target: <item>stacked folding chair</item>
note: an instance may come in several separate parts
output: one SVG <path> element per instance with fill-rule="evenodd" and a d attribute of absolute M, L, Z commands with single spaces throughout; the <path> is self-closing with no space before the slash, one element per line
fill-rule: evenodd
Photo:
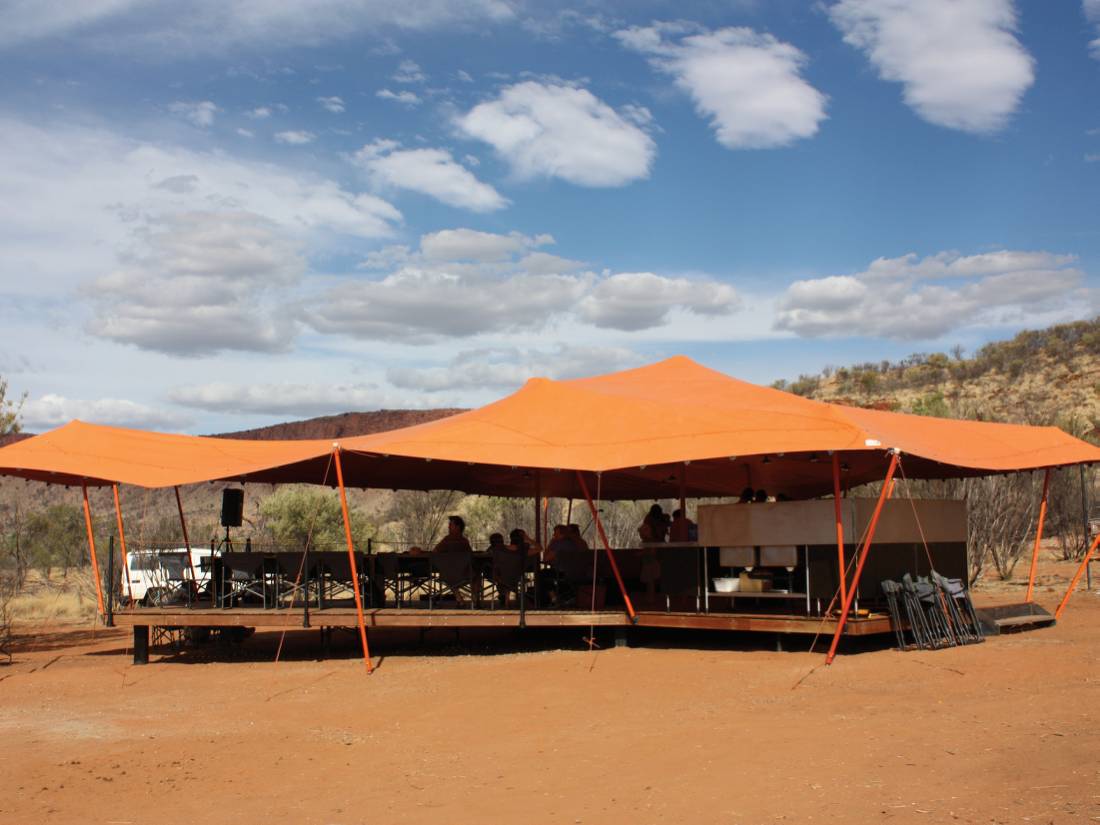
<path fill-rule="evenodd" d="M 883 581 L 882 588 L 892 620 L 899 649 L 936 649 L 983 641 L 983 635 L 967 589 L 960 579 L 948 579 L 933 571 L 931 578 L 904 575 L 901 582 Z M 906 627 L 911 638 L 911 642 L 906 639 Z"/>

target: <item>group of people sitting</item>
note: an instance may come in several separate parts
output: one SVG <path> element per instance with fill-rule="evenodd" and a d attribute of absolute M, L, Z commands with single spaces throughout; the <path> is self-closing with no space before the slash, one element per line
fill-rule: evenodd
<path fill-rule="evenodd" d="M 492 533 L 489 538 L 489 545 L 484 551 L 491 553 L 497 550 L 505 550 L 533 557 L 538 556 L 545 562 L 552 562 L 556 554 L 563 549 L 589 550 L 589 546 L 582 536 L 578 524 L 559 524 L 554 527 L 550 540 L 545 549 L 522 528 L 513 529 L 509 534 L 509 542 L 505 543 L 503 533 Z M 460 515 L 451 515 L 448 519 L 448 532 L 433 548 L 432 553 L 458 551 L 474 551 L 465 534 L 465 521 Z M 417 553 L 419 548 L 413 548 L 410 552 Z"/>

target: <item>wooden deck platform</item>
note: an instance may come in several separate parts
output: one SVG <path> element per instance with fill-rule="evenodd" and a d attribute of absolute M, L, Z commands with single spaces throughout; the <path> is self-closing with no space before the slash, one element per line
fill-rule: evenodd
<path fill-rule="evenodd" d="M 173 627 L 219 627 L 300 628 L 304 626 L 302 609 L 219 608 L 174 606 L 125 609 L 113 614 L 118 626 Z M 837 626 L 834 618 L 781 614 L 714 612 L 705 614 L 688 612 L 638 611 L 636 624 L 640 627 L 693 629 L 805 634 L 832 634 Z M 445 628 L 449 629 L 517 627 L 521 614 L 515 609 L 479 610 L 444 608 L 428 609 L 404 607 L 364 610 L 367 628 Z M 526 611 L 524 618 L 528 628 L 579 627 L 593 625 L 603 627 L 628 627 L 632 625 L 622 610 L 587 611 L 539 609 Z M 356 610 L 347 606 L 309 610 L 309 627 L 357 627 Z M 844 635 L 861 636 L 892 632 L 889 615 L 849 618 Z"/>

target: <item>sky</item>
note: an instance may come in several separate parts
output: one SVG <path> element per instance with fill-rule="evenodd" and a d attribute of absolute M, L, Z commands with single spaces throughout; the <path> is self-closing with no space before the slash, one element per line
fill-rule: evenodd
<path fill-rule="evenodd" d="M 1095 316 L 1100 308 L 1100 1 L 922 0 L 729 0 L 554 3 L 534 0 L 191 0 L 0 0 L 0 372 L 13 394 L 27 393 L 23 426 L 38 432 L 76 418 L 105 424 L 197 433 L 222 432 L 349 410 L 474 406 L 507 394 L 532 376 L 566 378 L 624 369 L 681 353 L 748 381 L 766 383 L 840 365 L 962 347 L 968 352 L 1024 329 Z"/>

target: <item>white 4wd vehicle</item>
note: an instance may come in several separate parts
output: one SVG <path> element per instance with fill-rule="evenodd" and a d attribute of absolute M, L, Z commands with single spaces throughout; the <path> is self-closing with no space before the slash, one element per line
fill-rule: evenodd
<path fill-rule="evenodd" d="M 128 569 L 125 573 L 129 579 L 129 589 L 125 577 L 121 581 L 121 597 L 125 599 L 131 597 L 135 603 L 156 604 L 185 600 L 185 588 L 193 579 L 188 561 L 186 548 L 172 548 L 134 551 L 128 554 Z M 211 550 L 207 547 L 193 547 L 191 553 L 195 574 L 198 579 L 196 591 L 201 591 L 209 584 Z"/>

